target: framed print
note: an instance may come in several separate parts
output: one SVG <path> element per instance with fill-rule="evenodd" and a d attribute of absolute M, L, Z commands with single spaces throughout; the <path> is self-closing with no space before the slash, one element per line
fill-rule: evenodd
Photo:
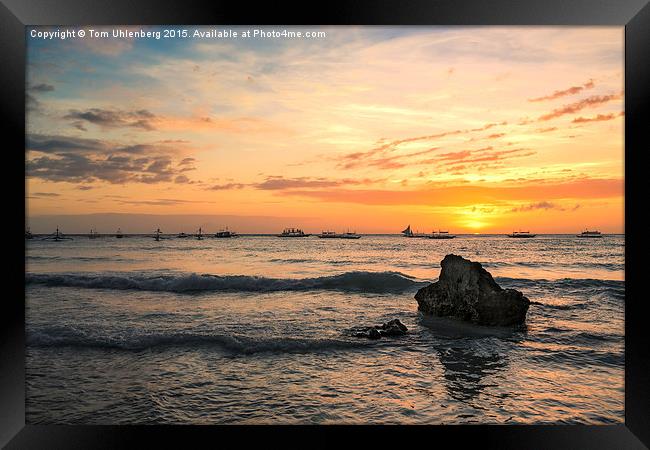
<path fill-rule="evenodd" d="M 3 395 L 2 443 L 10 448 L 122 447 L 139 435 L 181 444 L 195 438 L 317 436 L 358 434 L 381 440 L 430 435 L 497 448 L 632 448 L 648 446 L 648 339 L 644 332 L 644 297 L 639 291 L 643 237 L 641 156 L 645 147 L 650 7 L 644 1 L 608 2 L 336 2 L 305 8 L 201 2 L 18 2 L 2 0 L 3 110 L 11 176 L 26 175 L 8 195 L 16 203 L 7 237 L 17 250 L 7 269 L 8 286 L 2 355 Z"/>

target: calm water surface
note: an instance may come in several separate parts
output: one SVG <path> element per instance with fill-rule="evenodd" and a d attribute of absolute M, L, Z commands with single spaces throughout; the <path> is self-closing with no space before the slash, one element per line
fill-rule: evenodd
<path fill-rule="evenodd" d="M 624 236 L 607 236 L 601 239 L 580 239 L 573 236 L 551 235 L 527 239 L 514 239 L 498 236 L 460 236 L 453 240 L 406 239 L 400 236 L 365 236 L 358 240 L 284 239 L 267 236 L 244 236 L 233 239 L 166 239 L 156 243 L 151 237 L 99 238 L 76 237 L 71 241 L 27 241 L 26 263 L 27 327 L 27 423 L 119 424 L 124 423 L 444 423 L 622 423 L 624 419 Z M 532 301 L 525 329 L 479 327 L 420 314 L 413 296 L 417 289 L 438 278 L 441 259 L 450 252 L 483 263 L 501 286 L 519 289 Z M 347 331 L 355 326 L 380 324 L 397 317 L 410 329 L 406 337 L 369 341 L 348 336 Z"/>

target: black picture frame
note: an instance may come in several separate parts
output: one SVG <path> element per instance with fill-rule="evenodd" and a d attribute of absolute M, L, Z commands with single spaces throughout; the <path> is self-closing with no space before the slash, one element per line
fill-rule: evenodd
<path fill-rule="evenodd" d="M 290 3 L 264 2 L 259 4 L 218 0 L 129 0 L 0 0 L 0 115 L 6 130 L 3 139 L 6 186 L 5 208 L 12 221 L 4 227 L 6 235 L 14 244 L 4 270 L 5 297 L 2 301 L 0 355 L 0 445 L 10 448 L 111 448 L 132 446 L 138 438 L 145 438 L 149 448 L 157 444 L 189 446 L 197 437 L 214 446 L 224 442 L 224 434 L 236 434 L 241 442 L 259 438 L 300 444 L 303 439 L 320 439 L 324 444 L 356 433 L 368 445 L 389 445 L 389 439 L 409 443 L 416 437 L 437 446 L 443 438 L 455 447 L 468 445 L 503 449 L 518 448 L 645 448 L 650 445 L 650 341 L 647 330 L 646 310 L 647 294 L 639 293 L 643 274 L 642 251 L 648 246 L 644 236 L 644 182 L 642 158 L 649 148 L 646 130 L 649 105 L 650 65 L 650 6 L 646 0 L 539 0 L 535 1 L 497 0 L 369 0 Z M 26 224 L 15 217 L 25 216 L 25 192 L 20 180 L 25 169 L 24 147 L 25 131 L 25 25 L 76 25 L 80 24 L 125 24 L 150 25 L 159 24 L 362 25 L 616 25 L 625 27 L 625 180 L 626 288 L 625 311 L 625 425 L 599 426 L 471 426 L 353 427 L 343 426 L 321 427 L 304 426 L 256 427 L 184 426 L 25 426 L 25 360 L 24 246 L 19 239 Z"/>

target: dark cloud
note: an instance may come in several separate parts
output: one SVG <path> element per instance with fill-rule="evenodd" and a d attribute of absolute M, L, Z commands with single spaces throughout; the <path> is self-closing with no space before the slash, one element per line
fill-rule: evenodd
<path fill-rule="evenodd" d="M 62 117 L 74 121 L 73 123 L 78 123 L 79 121 L 86 122 L 102 127 L 109 128 L 131 127 L 140 128 L 146 130 L 154 130 L 155 128 L 151 122 L 157 117 L 147 110 L 126 111 L 120 110 L 112 110 L 97 108 L 92 108 L 85 110 L 70 110 L 68 114 Z"/>
<path fill-rule="evenodd" d="M 61 195 L 57 193 L 43 192 L 35 192 L 37 193 L 33 193 L 31 198 L 41 198 L 58 197 Z"/>
<path fill-rule="evenodd" d="M 207 189 L 212 190 L 227 190 L 242 189 L 247 186 L 246 184 L 238 183 L 225 183 L 227 184 L 213 185 Z"/>
<path fill-rule="evenodd" d="M 179 174 L 172 166 L 172 161 L 165 156 L 149 157 L 118 156 L 114 155 L 92 158 L 88 156 L 70 153 L 53 156 L 37 157 L 27 162 L 27 176 L 57 182 L 87 182 L 102 181 L 114 184 L 123 184 L 129 182 L 152 184 L 162 182 L 171 182 Z"/>
<path fill-rule="evenodd" d="M 26 140 L 26 147 L 28 151 L 37 151 L 45 153 L 66 153 L 74 151 L 95 152 L 102 152 L 108 150 L 108 146 L 101 141 L 94 139 L 90 139 L 62 136 L 51 136 L 47 135 L 29 134 Z"/>
<path fill-rule="evenodd" d="M 192 158 L 186 158 L 175 164 L 172 157 L 176 150 L 175 146 L 161 143 L 149 144 L 132 144 L 126 145 L 91 139 L 63 136 L 37 135 L 27 135 L 27 151 L 46 155 L 31 158 L 27 163 L 27 176 L 39 178 L 51 181 L 82 182 L 104 181 L 111 183 L 123 183 L 130 182 L 153 183 L 163 182 L 192 183 L 187 176 L 179 177 L 183 172 L 194 170 Z"/>
<path fill-rule="evenodd" d="M 593 80 L 590 80 L 582 85 L 577 86 L 573 86 L 567 89 L 562 90 L 558 90 L 549 95 L 537 98 L 533 98 L 528 100 L 530 102 L 536 102 L 556 99 L 564 96 L 577 94 L 585 89 L 594 88 L 595 84 Z"/>
<path fill-rule="evenodd" d="M 545 210 L 574 211 L 580 208 L 581 204 L 577 204 L 573 207 L 568 209 L 560 206 L 554 203 L 546 201 L 539 201 L 541 202 L 533 203 L 511 209 L 511 212 L 523 212 L 537 210 Z"/>
<path fill-rule="evenodd" d="M 54 91 L 55 90 L 54 86 L 48 84 L 42 83 L 43 84 L 39 84 L 29 87 L 29 90 L 33 92 L 37 92 L 41 93 Z"/>

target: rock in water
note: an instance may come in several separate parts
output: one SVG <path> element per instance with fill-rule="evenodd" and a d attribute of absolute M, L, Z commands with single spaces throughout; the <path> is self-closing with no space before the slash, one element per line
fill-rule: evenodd
<path fill-rule="evenodd" d="M 514 289 L 503 289 L 494 280 L 490 273 L 485 270 L 480 263 L 471 261 L 450 253 L 441 262 L 441 270 L 438 282 L 433 283 L 419 290 L 415 296 L 420 311 L 438 316 L 453 316 L 476 324 L 501 326 L 524 324 L 530 301 L 521 292 Z"/>
<path fill-rule="evenodd" d="M 356 337 L 363 337 L 371 339 L 379 339 L 384 336 L 400 336 L 406 334 L 408 330 L 406 326 L 398 319 L 394 319 L 380 326 L 366 327 L 357 327 L 352 329 L 352 335 Z"/>

